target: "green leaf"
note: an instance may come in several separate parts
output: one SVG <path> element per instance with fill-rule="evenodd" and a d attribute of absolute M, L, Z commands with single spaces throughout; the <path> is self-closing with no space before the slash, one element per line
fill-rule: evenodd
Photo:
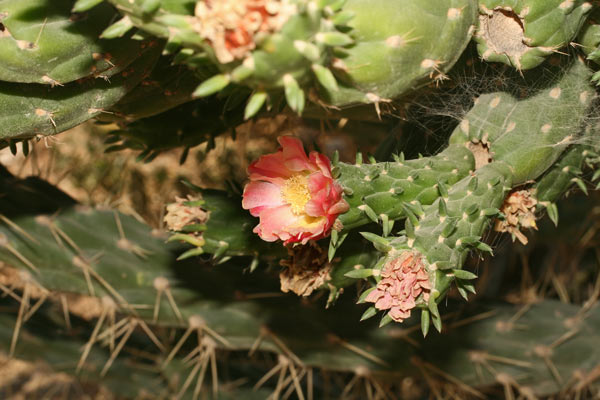
<path fill-rule="evenodd" d="M 379 250 L 383 252 L 387 252 L 391 250 L 392 248 L 390 245 L 388 240 L 382 237 L 377 235 L 370 232 L 360 232 L 361 235 L 366 239 L 373 243 L 374 246 Z"/>
<path fill-rule="evenodd" d="M 253 93 L 250 98 L 245 108 L 244 119 L 247 120 L 255 116 L 258 111 L 262 108 L 267 98 L 267 93 L 263 91 L 258 91 Z"/>
<path fill-rule="evenodd" d="M 317 42 L 324 44 L 328 46 L 346 46 L 355 42 L 350 36 L 340 32 L 320 32 L 315 37 Z"/>
<path fill-rule="evenodd" d="M 390 313 L 386 313 L 382 318 L 379 325 L 380 328 L 383 327 L 393 321 L 393 320 L 389 314 Z"/>
<path fill-rule="evenodd" d="M 439 195 L 443 198 L 447 198 L 448 196 L 448 191 L 447 187 L 444 182 L 440 181 L 439 180 L 437 184 Z"/>
<path fill-rule="evenodd" d="M 363 321 L 368 319 L 376 315 L 377 313 L 377 309 L 373 306 L 371 306 L 363 313 L 360 319 L 360 321 Z"/>
<path fill-rule="evenodd" d="M 476 248 L 483 252 L 485 252 L 489 253 L 493 255 L 493 251 L 491 247 L 485 243 L 483 242 L 479 242 L 476 246 Z"/>
<path fill-rule="evenodd" d="M 361 204 L 363 205 L 358 206 L 358 209 L 364 212 L 370 220 L 378 224 L 379 220 L 378 217 L 372 208 L 366 204 Z"/>
<path fill-rule="evenodd" d="M 193 248 L 181 254 L 177 259 L 178 261 L 193 257 L 198 256 L 204 253 L 203 249 L 201 248 Z"/>
<path fill-rule="evenodd" d="M 555 203 L 551 203 L 546 206 L 546 207 L 548 214 L 549 217 L 556 227 L 558 225 L 559 219 L 559 215 L 557 206 Z"/>
<path fill-rule="evenodd" d="M 588 191 L 586 186 L 582 179 L 578 178 L 573 178 L 572 180 L 582 191 L 585 195 L 588 195 Z"/>
<path fill-rule="evenodd" d="M 354 13 L 350 11 L 343 11 L 338 13 L 331 18 L 332 22 L 336 25 L 345 25 L 355 17 Z"/>
<path fill-rule="evenodd" d="M 429 298 L 428 304 L 429 312 L 430 310 L 432 316 L 437 317 L 439 318 L 440 316 L 436 300 L 434 296 L 432 294 Z"/>
<path fill-rule="evenodd" d="M 421 328 L 423 335 L 423 337 L 426 337 L 429 331 L 430 323 L 430 314 L 428 310 L 424 309 L 423 309 L 421 313 Z"/>
<path fill-rule="evenodd" d="M 72 9 L 73 12 L 84 12 L 89 10 L 104 1 L 102 0 L 77 0 Z"/>
<path fill-rule="evenodd" d="M 129 17 L 125 16 L 115 23 L 104 30 L 100 36 L 101 38 L 108 39 L 112 39 L 116 38 L 121 37 L 127 33 L 127 32 L 133 28 L 133 25 Z"/>
<path fill-rule="evenodd" d="M 439 215 L 443 217 L 447 216 L 447 207 L 446 203 L 444 199 L 440 197 L 438 200 L 438 209 Z"/>
<path fill-rule="evenodd" d="M 295 40 L 293 44 L 295 49 L 302 55 L 310 61 L 315 62 L 320 59 L 320 52 L 319 48 L 315 45 L 309 42 L 299 40 Z"/>
<path fill-rule="evenodd" d="M 317 64 L 313 64 L 312 69 L 318 81 L 327 91 L 332 92 L 337 92 L 339 89 L 337 82 L 332 72 L 327 68 Z"/>
<path fill-rule="evenodd" d="M 230 75 L 220 74 L 212 77 L 206 80 L 197 87 L 193 94 L 194 97 L 204 97 L 209 96 L 216 93 L 220 91 L 230 84 Z"/>
<path fill-rule="evenodd" d="M 491 217 L 496 216 L 500 214 L 500 210 L 496 208 L 492 207 L 490 208 L 486 208 L 482 210 L 484 215 L 488 217 Z"/>
<path fill-rule="evenodd" d="M 471 280 L 477 278 L 477 275 L 469 271 L 457 269 L 453 269 L 452 271 L 455 277 L 459 279 Z"/>
<path fill-rule="evenodd" d="M 348 272 L 343 275 L 347 277 L 355 279 L 365 279 L 370 277 L 373 276 L 373 269 L 367 268 L 359 268 L 361 269 L 356 269 Z"/>
<path fill-rule="evenodd" d="M 147 15 L 149 15 L 153 14 L 159 9 L 161 4 L 161 0 L 143 0 L 142 4 L 141 5 L 142 12 Z"/>
<path fill-rule="evenodd" d="M 374 290 L 377 288 L 374 286 L 364 291 L 360 296 L 357 302 L 357 304 L 361 304 L 365 302 L 366 297 Z"/>
<path fill-rule="evenodd" d="M 455 218 L 448 218 L 446 222 L 444 228 L 443 228 L 441 233 L 442 237 L 447 238 L 455 231 L 457 223 L 457 219 Z"/>
<path fill-rule="evenodd" d="M 468 296 L 467 292 L 463 286 L 458 283 L 460 281 L 457 281 L 457 289 L 460 295 L 467 301 L 468 301 Z"/>
<path fill-rule="evenodd" d="M 433 324 L 437 331 L 441 333 L 442 329 L 442 321 L 440 317 L 438 316 L 432 315 L 432 320 Z"/>
<path fill-rule="evenodd" d="M 301 115 L 303 111 L 305 103 L 305 96 L 303 91 L 300 87 L 296 79 L 290 74 L 286 74 L 283 78 L 284 89 L 287 102 L 291 109 L 297 113 L 297 114 Z"/>

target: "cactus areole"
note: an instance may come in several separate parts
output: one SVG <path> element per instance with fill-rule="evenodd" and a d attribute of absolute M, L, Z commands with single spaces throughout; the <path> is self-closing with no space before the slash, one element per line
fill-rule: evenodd
<path fill-rule="evenodd" d="M 263 156 L 251 164 L 248 169 L 250 181 L 244 189 L 242 206 L 249 209 L 252 215 L 260 218 L 260 223 L 253 230 L 264 240 L 269 241 L 284 240 L 286 244 L 298 242 L 305 244 L 310 240 L 315 240 L 328 236 L 338 215 L 347 211 L 349 206 L 342 196 L 343 191 L 341 185 L 332 178 L 330 161 L 323 155 L 313 151 L 307 156 L 299 139 L 287 136 L 278 138 L 282 147 L 276 153 Z"/>

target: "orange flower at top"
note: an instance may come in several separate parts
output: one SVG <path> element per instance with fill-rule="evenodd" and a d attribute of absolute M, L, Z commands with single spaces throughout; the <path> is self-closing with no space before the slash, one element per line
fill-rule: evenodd
<path fill-rule="evenodd" d="M 285 244 L 300 242 L 305 245 L 309 240 L 316 240 L 328 236 L 338 215 L 347 211 L 349 207 L 347 202 L 342 197 L 343 190 L 340 184 L 332 178 L 330 160 L 325 156 L 314 151 L 307 156 L 299 139 L 288 136 L 278 138 L 281 148 L 275 153 L 262 156 L 248 167 L 250 181 L 244 189 L 242 206 L 254 216 L 259 217 L 261 222 L 253 229 L 264 241 L 284 240 Z"/>

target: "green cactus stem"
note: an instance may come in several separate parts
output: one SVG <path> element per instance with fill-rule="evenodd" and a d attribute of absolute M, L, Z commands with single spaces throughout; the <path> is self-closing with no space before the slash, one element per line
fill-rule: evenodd
<path fill-rule="evenodd" d="M 485 61 L 502 62 L 519 70 L 525 70 L 533 68 L 541 64 L 547 56 L 568 45 L 576 36 L 592 8 L 592 4 L 583 0 L 524 0 L 520 1 L 510 0 L 482 0 L 479 6 L 479 28 L 475 38 L 478 44 L 478 52 Z"/>
<path fill-rule="evenodd" d="M 515 172 L 513 184 L 519 184 L 537 178 L 557 160 L 568 145 L 577 139 L 593 97 L 593 91 L 589 84 L 590 71 L 582 62 L 575 60 L 556 81 L 529 98 L 519 100 L 506 93 L 500 92 L 482 95 L 475 101 L 475 105 L 465 116 L 450 138 L 450 143 L 483 146 L 491 159 L 504 161 L 513 167 Z"/>
<path fill-rule="evenodd" d="M 126 69 L 137 57 L 144 43 L 129 36 L 115 40 L 102 40 L 98 37 L 115 16 L 115 11 L 107 4 L 102 4 L 85 13 L 72 13 L 73 0 L 57 0 L 49 2 L 42 0 L 25 1 L 13 0 L 5 0 L 0 3 L 0 22 L 2 26 L 0 34 L 0 52 L 2 56 L 0 63 L 0 80 L 5 81 L 25 83 L 39 83 L 53 86 L 65 84 L 86 77 L 93 77 L 107 79 Z"/>
<path fill-rule="evenodd" d="M 383 218 L 392 221 L 406 216 L 403 204 L 417 201 L 423 205 L 431 204 L 439 195 L 437 187 L 438 181 L 451 186 L 475 169 L 475 161 L 471 152 L 462 145 L 453 145 L 435 156 L 403 161 L 399 158 L 391 162 L 346 164 L 338 163 L 335 167 L 340 171 L 338 180 L 345 190 L 345 198 L 350 206 L 350 210 L 337 218 L 343 225 L 343 230 L 349 230 L 370 222 L 380 222 Z"/>
<path fill-rule="evenodd" d="M 156 62 L 162 49 L 162 44 L 156 41 L 149 41 L 141 52 L 138 59 L 117 75 L 107 81 L 100 79 L 91 78 L 52 88 L 47 85 L 0 82 L 0 139 L 27 139 L 53 135 L 78 125 L 96 116 L 111 107 L 133 88 L 149 73 Z"/>

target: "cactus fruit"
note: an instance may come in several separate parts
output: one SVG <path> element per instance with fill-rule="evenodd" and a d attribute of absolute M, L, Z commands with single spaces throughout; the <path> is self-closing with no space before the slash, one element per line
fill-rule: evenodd
<path fill-rule="evenodd" d="M 557 0 L 548 1 L 528 0 L 519 1 L 491 0 L 481 0 L 480 5 L 479 28 L 475 38 L 478 44 L 478 50 L 480 55 L 484 60 L 504 63 L 510 65 L 519 70 L 525 70 L 533 68 L 541 64 L 547 56 L 557 51 L 571 42 L 576 36 L 583 24 L 587 15 L 592 9 L 592 3 L 581 0 L 569 1 Z"/>

